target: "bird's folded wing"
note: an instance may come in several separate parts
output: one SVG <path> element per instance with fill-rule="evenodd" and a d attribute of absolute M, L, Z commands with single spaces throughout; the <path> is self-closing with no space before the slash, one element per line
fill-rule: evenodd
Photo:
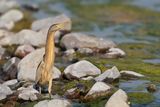
<path fill-rule="evenodd" d="M 45 64 L 43 60 L 39 63 L 39 64 L 36 71 L 36 80 L 35 81 L 36 83 L 40 80 L 42 71 L 44 70 Z"/>

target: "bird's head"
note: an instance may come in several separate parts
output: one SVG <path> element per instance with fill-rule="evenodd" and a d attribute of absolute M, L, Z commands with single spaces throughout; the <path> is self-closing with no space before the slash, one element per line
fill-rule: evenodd
<path fill-rule="evenodd" d="M 65 22 L 63 23 L 59 23 L 51 25 L 50 29 L 49 27 L 49 32 L 55 32 L 59 30 L 61 30 L 65 27 L 66 23 Z"/>

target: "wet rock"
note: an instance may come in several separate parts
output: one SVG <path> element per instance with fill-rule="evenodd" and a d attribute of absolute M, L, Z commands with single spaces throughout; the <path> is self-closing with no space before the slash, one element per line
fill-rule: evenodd
<path fill-rule="evenodd" d="M 154 92 L 158 89 L 157 88 L 155 84 L 150 84 L 147 86 L 147 90 L 150 92 Z"/>
<path fill-rule="evenodd" d="M 29 100 L 33 101 L 38 100 L 37 94 L 39 94 L 39 92 L 31 87 L 27 87 L 27 88 L 22 87 L 18 89 L 19 93 L 18 98 L 21 99 L 25 100 Z"/>
<path fill-rule="evenodd" d="M 7 86 L 2 84 L 0 84 L 0 100 L 1 100 L 5 99 L 7 95 L 11 95 L 13 93 L 11 89 Z"/>
<path fill-rule="evenodd" d="M 98 38 L 90 36 L 80 33 L 69 33 L 62 37 L 61 42 L 61 46 L 67 48 L 65 49 L 84 48 L 89 48 L 95 50 L 101 50 L 108 49 L 112 47 L 115 47 L 116 46 L 114 42 L 113 44 L 113 41 L 109 40 L 101 39 L 103 38 Z"/>
<path fill-rule="evenodd" d="M 18 47 L 15 52 L 15 55 L 21 58 L 25 57 L 25 56 L 35 50 L 31 45 L 22 45 Z"/>
<path fill-rule="evenodd" d="M 111 92 L 111 87 L 106 84 L 103 82 L 96 82 L 92 87 L 90 90 L 84 98 L 84 99 L 89 100 L 95 99 L 99 97 L 105 96 Z"/>
<path fill-rule="evenodd" d="M 100 81 L 111 82 L 117 79 L 121 76 L 119 71 L 115 65 L 113 68 L 112 66 L 112 68 L 107 70 L 100 75 L 95 78 L 96 81 Z"/>
<path fill-rule="evenodd" d="M 6 49 L 0 46 L 0 60 L 4 58 L 3 57 L 5 53 Z"/>
<path fill-rule="evenodd" d="M 31 27 L 32 29 L 33 30 L 38 31 L 43 29 L 47 29 L 45 28 L 49 29 L 49 27 L 53 24 L 61 23 L 66 22 L 67 22 L 64 28 L 64 30 L 66 30 L 70 31 L 71 29 L 71 19 L 67 16 L 63 14 L 59 15 L 55 17 L 51 17 L 43 19 L 38 20 L 33 22 Z"/>
<path fill-rule="evenodd" d="M 100 69 L 98 68 L 94 65 L 88 61 L 84 60 L 83 60 L 81 61 L 80 61 L 76 63 L 69 65 L 64 71 L 65 76 L 69 79 L 78 78 L 78 79 L 84 77 L 93 75 L 93 76 L 97 75 L 101 73 Z"/>
<path fill-rule="evenodd" d="M 104 56 L 107 58 L 120 58 L 125 56 L 126 54 L 124 51 L 118 48 L 110 48 Z"/>
<path fill-rule="evenodd" d="M 120 72 L 122 76 L 122 77 L 127 78 L 132 78 L 130 77 L 137 78 L 144 77 L 144 75 L 137 73 L 133 71 L 129 71 L 124 70 L 120 71 Z"/>
<path fill-rule="evenodd" d="M 5 29 L 10 30 L 14 27 L 14 23 L 21 20 L 23 17 L 23 13 L 21 11 L 17 10 L 11 10 L 1 16 L 0 19 L 0 28 L 1 28 Z"/>
<path fill-rule="evenodd" d="M 44 46 L 46 41 L 45 42 L 46 38 L 47 35 L 42 35 L 44 34 L 40 32 L 36 32 L 31 30 L 23 29 L 25 30 L 22 30 L 14 35 L 10 36 L 7 36 L 1 39 L 0 41 L 0 45 L 12 45 L 14 44 L 19 45 L 28 44 L 30 45 L 39 47 Z"/>
<path fill-rule="evenodd" d="M 12 58 L 5 63 L 3 67 L 3 72 L 5 76 L 4 75 L 3 80 L 5 80 L 16 79 L 17 77 L 18 68 L 17 70 L 18 63 L 20 62 L 20 59 L 16 57 L 14 57 Z"/>
<path fill-rule="evenodd" d="M 7 11 L 12 8 L 19 7 L 19 3 L 14 0 L 0 0 L 0 13 L 3 13 Z"/>
<path fill-rule="evenodd" d="M 32 52 L 23 58 L 18 65 L 18 80 L 33 81 L 35 81 L 36 71 L 38 66 L 40 62 L 41 61 L 42 61 L 45 49 L 44 51 L 44 48 L 40 48 L 42 49 L 38 49 Z M 54 67 L 53 70 L 53 74 L 54 74 L 56 75 L 53 75 L 53 78 L 58 78 L 60 74 L 61 73 L 57 70 L 55 70 L 55 74 L 54 72 Z"/>
<path fill-rule="evenodd" d="M 67 100 L 63 99 L 53 99 L 51 100 L 44 100 L 39 102 L 35 105 L 33 106 L 36 107 L 53 107 L 53 105 L 56 107 L 72 107 L 71 103 Z"/>
<path fill-rule="evenodd" d="M 130 107 L 128 104 L 128 100 L 127 102 L 128 99 L 127 94 L 122 90 L 120 89 L 114 93 L 110 98 L 106 104 L 105 107 Z"/>
<path fill-rule="evenodd" d="M 14 85 L 18 83 L 17 79 L 12 79 L 14 80 L 9 80 L 3 83 L 3 85 L 10 86 Z"/>
<path fill-rule="evenodd" d="M 93 50 L 89 48 L 80 48 L 79 47 L 78 52 L 82 54 L 87 54 L 88 55 L 93 54 Z"/>

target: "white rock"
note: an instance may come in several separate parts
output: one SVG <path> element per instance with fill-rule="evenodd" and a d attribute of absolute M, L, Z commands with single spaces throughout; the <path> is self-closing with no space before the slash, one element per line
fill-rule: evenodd
<path fill-rule="evenodd" d="M 21 20 L 23 17 L 23 13 L 21 11 L 14 9 L 12 10 L 11 10 L 7 12 L 0 17 L 0 20 L 8 22 L 12 21 L 10 22 L 14 21 L 12 22 L 17 22 Z"/>
<path fill-rule="evenodd" d="M 0 28 L 3 29 L 11 30 L 14 26 L 15 25 L 13 21 L 6 21 L 0 20 Z"/>
<path fill-rule="evenodd" d="M 129 71 L 124 70 L 120 71 L 120 72 L 122 76 L 126 76 L 139 77 L 144 77 L 144 75 L 137 73 L 133 71 Z"/>
<path fill-rule="evenodd" d="M 7 95 L 11 95 L 13 93 L 11 89 L 7 86 L 2 84 L 0 84 L 0 100 L 1 100 L 5 99 Z"/>
<path fill-rule="evenodd" d="M 84 54 L 92 54 L 93 52 L 93 50 L 89 48 L 79 48 L 78 51 L 79 53 Z"/>
<path fill-rule="evenodd" d="M 16 80 L 18 79 L 12 79 L 14 80 L 9 80 L 3 83 L 3 85 L 9 86 L 14 85 L 19 82 Z"/>
<path fill-rule="evenodd" d="M 111 88 L 111 87 L 106 84 L 103 82 L 96 82 L 92 87 L 88 93 L 86 94 L 85 99 L 87 99 L 93 96 L 94 97 L 98 97 L 103 96 L 103 93 L 105 96 L 105 93 L 109 92 Z"/>
<path fill-rule="evenodd" d="M 15 34 L 12 32 L 10 32 L 6 30 L 2 29 L 0 29 L 0 39 L 5 38 L 3 37 L 9 36 Z"/>
<path fill-rule="evenodd" d="M 105 81 L 109 80 L 109 81 L 117 79 L 121 76 L 119 71 L 115 65 L 113 68 L 112 66 L 112 68 L 107 70 L 100 75 L 95 78 L 96 81 Z"/>
<path fill-rule="evenodd" d="M 35 106 L 34 104 L 34 107 L 54 107 L 52 106 L 57 107 L 72 107 L 71 103 L 67 100 L 63 99 L 54 99 L 52 100 L 46 100 L 38 102 Z"/>
<path fill-rule="evenodd" d="M 106 104 L 105 107 L 130 107 L 128 104 L 127 100 L 128 100 L 127 94 L 122 90 L 120 89 L 112 95 Z"/>
<path fill-rule="evenodd" d="M 105 57 L 109 58 L 113 58 L 124 57 L 126 54 L 124 51 L 118 48 L 110 48 L 106 54 L 105 53 Z"/>
<path fill-rule="evenodd" d="M 19 99 L 28 100 L 34 101 L 38 99 L 37 95 L 35 95 L 40 93 L 36 90 L 30 87 L 26 88 L 22 87 L 17 90 L 21 92 L 19 94 L 18 97 Z"/>
<path fill-rule="evenodd" d="M 53 68 L 53 79 L 59 79 L 61 76 L 61 72 L 58 68 L 54 67 Z"/>
<path fill-rule="evenodd" d="M 67 56 L 73 55 L 75 52 L 75 50 L 73 49 L 69 49 L 67 50 L 63 53 Z"/>
<path fill-rule="evenodd" d="M 32 29 L 33 30 L 38 31 L 43 29 L 47 29 L 45 28 L 49 29 L 49 27 L 53 24 L 61 23 L 66 22 L 67 22 L 67 23 L 64 28 L 66 30 L 71 30 L 71 19 L 70 18 L 63 14 L 62 14 L 60 15 L 59 15 L 55 17 L 51 17 L 43 19 L 38 20 L 33 22 L 31 27 Z"/>
<path fill-rule="evenodd" d="M 15 52 L 15 55 L 21 58 L 22 58 L 28 54 L 35 50 L 31 45 L 21 45 L 20 47 L 19 45 Z"/>
<path fill-rule="evenodd" d="M 64 72 L 66 76 L 68 79 L 75 78 L 79 78 L 87 76 L 92 76 L 97 75 L 101 73 L 100 69 L 98 68 L 94 65 L 88 61 L 84 60 L 80 61 L 76 63 L 70 65 L 66 68 L 65 68 Z"/>
<path fill-rule="evenodd" d="M 26 30 L 23 30 L 19 32 L 14 35 L 10 36 L 7 36 L 1 39 L 0 41 L 0 45 L 10 45 L 17 44 L 17 45 L 21 44 L 21 45 L 23 44 L 27 44 L 40 47 L 45 45 L 46 41 L 45 42 L 46 38 L 47 35 L 42 35 L 44 34 L 40 32 L 36 32 L 31 30 L 24 29 Z"/>
<path fill-rule="evenodd" d="M 80 48 L 84 48 L 99 49 L 106 49 L 117 46 L 115 45 L 116 44 L 112 42 L 114 41 L 109 40 L 101 39 L 103 38 L 98 38 L 91 36 L 85 35 L 87 34 L 77 33 L 71 33 L 67 34 L 64 36 L 63 37 L 61 40 L 61 46 L 67 48 L 67 49 Z"/>
<path fill-rule="evenodd" d="M 38 49 L 32 52 L 23 58 L 18 65 L 18 80 L 34 81 L 35 81 L 36 71 L 38 66 L 40 62 L 43 58 L 44 52 L 45 51 L 44 48 L 40 48 L 42 49 Z M 54 67 L 53 69 L 53 73 L 55 76 L 53 75 L 54 80 L 55 78 L 57 79 L 60 74 L 60 72 L 56 69 L 55 68 L 55 73 L 54 72 Z"/>
<path fill-rule="evenodd" d="M 19 3 L 14 0 L 0 0 L 0 13 L 3 13 L 7 11 L 12 8 L 19 7 Z"/>

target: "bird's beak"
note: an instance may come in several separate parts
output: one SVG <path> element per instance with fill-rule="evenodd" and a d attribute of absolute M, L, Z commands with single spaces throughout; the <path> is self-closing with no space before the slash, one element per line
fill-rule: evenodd
<path fill-rule="evenodd" d="M 68 22 L 66 22 L 58 24 L 58 28 L 59 30 L 63 30 L 63 29 Z"/>

